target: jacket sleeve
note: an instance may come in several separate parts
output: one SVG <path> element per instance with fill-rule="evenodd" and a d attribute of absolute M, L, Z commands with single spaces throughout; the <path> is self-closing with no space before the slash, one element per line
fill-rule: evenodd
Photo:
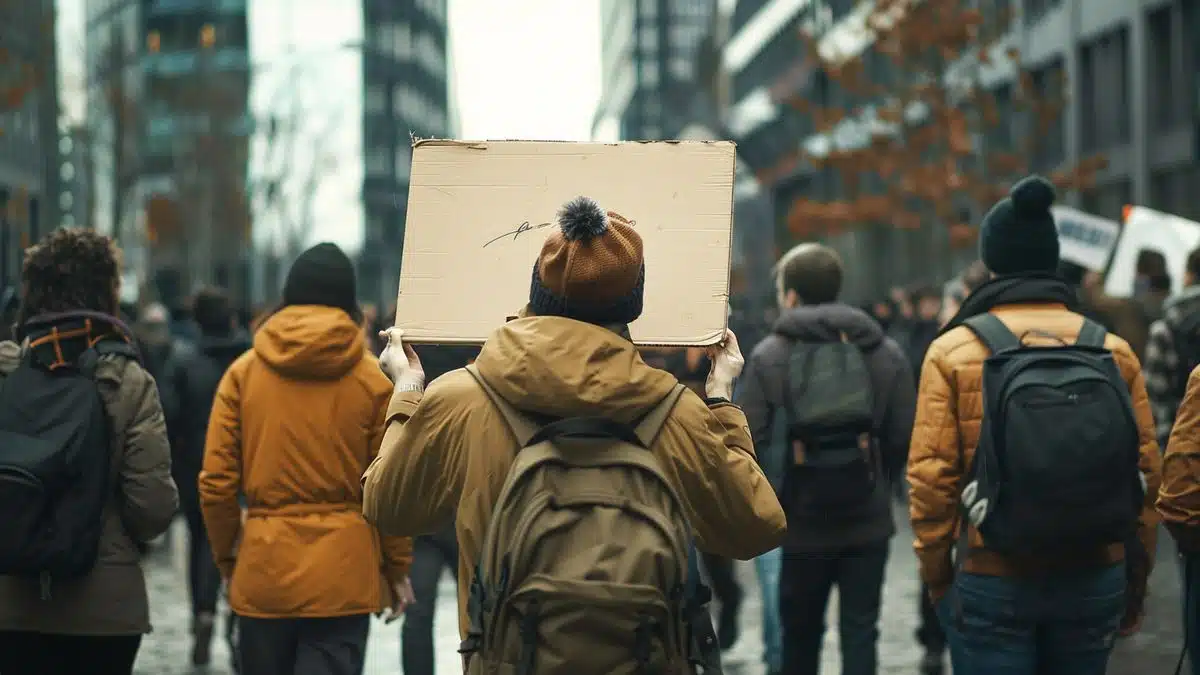
<path fill-rule="evenodd" d="M 113 415 L 123 426 L 122 457 L 119 469 L 119 483 L 122 496 L 120 511 L 123 524 L 132 538 L 139 542 L 148 542 L 166 531 L 175 516 L 179 503 L 177 488 L 171 476 L 171 457 L 166 427 L 155 381 L 146 370 L 133 360 L 117 357 L 104 357 L 107 361 L 120 369 L 119 386 L 100 387 L 109 411 L 129 411 L 122 417 Z M 108 368 L 98 369 L 97 378 L 103 382 Z"/>
<path fill-rule="evenodd" d="M 904 469 L 908 455 L 913 430 L 916 402 L 916 386 L 913 380 L 913 370 L 902 353 L 898 348 L 893 350 L 894 354 L 892 371 L 894 372 L 884 393 L 884 410 L 880 435 L 880 440 L 884 469 L 890 479 L 897 480 Z"/>
<path fill-rule="evenodd" d="M 762 375 L 761 359 L 756 351 L 751 356 L 744 371 L 740 377 L 735 395 L 735 402 L 744 412 L 751 435 L 754 448 L 763 449 L 772 441 L 775 412 L 774 406 L 769 402 Z"/>
<path fill-rule="evenodd" d="M 1200 483 L 1197 479 L 1200 474 L 1200 367 L 1190 374 L 1185 396 L 1179 407 L 1177 419 L 1171 433 L 1162 463 L 1162 481 L 1157 500 L 1157 510 L 1166 526 L 1177 542 L 1179 549 L 1186 552 L 1200 552 Z"/>
<path fill-rule="evenodd" d="M 386 421 L 379 453 L 363 477 L 363 515 L 386 536 L 414 536 L 433 532 L 451 519 L 463 488 L 465 466 L 462 451 L 463 414 L 453 403 L 452 389 L 461 385 L 449 374 L 433 382 L 423 396 L 417 392 L 400 392 L 393 394 L 386 415 Z"/>
<path fill-rule="evenodd" d="M 960 433 L 955 389 L 945 359 L 944 348 L 935 342 L 927 352 L 922 368 L 907 467 L 910 516 L 915 538 L 914 547 L 918 560 L 920 575 L 935 596 L 940 596 L 952 582 L 954 571 L 951 562 L 951 551 L 955 540 L 959 484 L 961 480 Z"/>
<path fill-rule="evenodd" d="M 1143 600 L 1148 576 L 1153 568 L 1156 550 L 1159 518 L 1155 505 L 1160 488 L 1162 475 L 1162 461 L 1156 434 L 1155 422 L 1151 410 L 1141 366 L 1135 354 L 1127 350 L 1124 355 L 1117 354 L 1123 376 L 1129 387 L 1139 434 L 1139 467 L 1146 487 L 1142 512 L 1139 518 L 1138 539 L 1141 545 L 1141 551 L 1127 551 L 1131 577 L 1130 582 L 1135 594 L 1140 594 L 1138 598 Z"/>
<path fill-rule="evenodd" d="M 384 570 L 390 582 L 395 583 L 402 581 L 408 576 L 413 558 L 413 540 L 409 537 L 382 536 L 381 539 Z M 372 430 L 370 439 L 369 456 L 372 465 L 378 456 L 387 425 L 390 391 L 385 390 L 378 402 L 378 419 Z"/>
<path fill-rule="evenodd" d="M 198 483 L 202 513 L 216 564 L 225 578 L 231 577 L 235 565 L 236 545 L 241 535 L 242 511 L 237 498 L 242 484 L 242 441 L 240 411 L 241 361 L 237 361 L 220 380 L 209 419 L 202 469 Z"/>
<path fill-rule="evenodd" d="M 656 446 L 666 474 L 673 480 L 699 547 L 706 552 L 744 560 L 753 558 L 779 546 L 786 532 L 786 517 L 773 489 L 756 461 L 748 422 L 741 409 L 730 403 L 720 402 L 709 408 L 691 391 L 683 394 L 663 428 Z"/>
<path fill-rule="evenodd" d="M 1165 446 L 1170 435 L 1179 402 L 1174 391 L 1175 371 L 1179 366 L 1170 330 L 1165 321 L 1157 321 L 1150 328 L 1143 371 L 1146 389 L 1156 426 L 1156 436 L 1161 448 Z"/>

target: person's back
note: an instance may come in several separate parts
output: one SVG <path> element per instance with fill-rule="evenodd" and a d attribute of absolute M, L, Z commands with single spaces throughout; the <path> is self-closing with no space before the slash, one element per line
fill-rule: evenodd
<path fill-rule="evenodd" d="M 254 337 L 253 349 L 234 361 L 221 382 L 212 409 L 199 488 L 204 518 L 219 569 L 230 582 L 229 603 L 239 617 L 239 650 L 243 672 L 267 675 L 293 672 L 293 664 L 325 664 L 328 674 L 357 673 L 362 666 L 370 615 L 392 605 L 393 596 L 405 581 L 411 557 L 410 539 L 384 539 L 382 552 L 376 531 L 362 518 L 360 477 L 377 452 L 390 385 L 366 347 L 354 304 L 353 269 L 345 255 L 328 243 L 304 253 L 291 268 L 284 296 L 286 305 L 265 321 Z M 246 517 L 243 525 L 238 492 L 245 493 Z M 331 650 L 340 653 L 330 664 L 322 654 Z"/>
<path fill-rule="evenodd" d="M 616 214 L 600 212 L 603 223 L 587 235 L 557 230 L 547 238 L 526 311 L 491 335 L 474 364 L 479 376 L 496 395 L 531 419 L 600 418 L 631 428 L 676 390 L 676 378 L 643 362 L 624 327 L 640 315 L 642 286 L 641 243 L 634 229 Z M 463 369 L 443 375 L 424 393 L 420 371 L 390 365 L 395 383 L 384 449 L 365 477 L 365 514 L 387 534 L 416 534 L 432 532 L 457 514 L 460 554 L 460 630 L 466 638 L 470 627 L 466 579 L 472 579 L 503 483 L 521 448 L 502 412 L 471 373 Z M 775 546 L 786 527 L 778 502 L 756 463 L 741 411 L 728 402 L 735 370 L 724 356 L 716 359 L 706 402 L 691 392 L 681 394 L 649 448 L 676 495 L 702 549 L 735 558 L 749 558 Z M 584 250 L 602 250 L 612 256 L 586 275 L 571 277 L 565 266 L 589 267 Z M 383 362 L 387 367 L 400 344 L 386 349 Z M 569 637 L 553 633 L 549 623 L 543 630 L 551 639 Z M 586 653 L 579 653 L 577 665 L 586 666 Z M 581 557 L 592 553 L 580 548 Z"/>
<path fill-rule="evenodd" d="M 920 567 L 948 634 L 955 669 L 1012 668 L 1021 673 L 1056 672 L 1102 675 L 1116 630 L 1135 630 L 1154 552 L 1157 519 L 1151 507 L 1159 479 L 1159 456 L 1149 406 L 1136 359 L 1127 343 L 1072 310 L 1077 301 L 1073 288 L 1053 274 L 1059 261 L 1057 233 L 1050 211 L 1054 189 L 1038 177 L 1021 182 L 984 220 L 981 251 L 983 260 L 997 277 L 974 292 L 930 348 L 922 371 L 918 407 L 909 457 L 910 509 Z M 1071 454 L 1075 473 L 1062 464 L 1068 453 L 1109 451 L 1105 440 L 1055 437 L 1050 428 L 1026 430 L 1062 452 L 1030 465 L 1014 459 L 1037 454 L 1031 444 L 996 446 L 994 429 L 1023 414 L 1026 420 L 1060 393 L 1053 379 L 1054 362 L 1029 349 L 1026 373 L 1050 373 L 1051 380 L 1039 380 L 1046 401 L 1013 398 L 1025 392 L 1007 389 L 1003 361 L 988 361 L 989 389 L 983 389 L 985 362 L 993 355 L 974 328 L 990 314 L 1010 333 L 1013 343 L 1032 347 L 1071 348 L 1087 324 L 1080 358 L 1089 353 L 1096 358 L 1070 361 L 1088 368 L 1111 357 L 1122 400 L 1104 420 L 1111 427 L 1101 434 L 1128 434 L 1127 458 L 1099 468 L 1087 454 Z M 1003 527 L 1005 523 L 1028 523 L 1029 499 L 1061 499 L 1066 507 L 1085 510 L 1086 505 L 1071 502 L 1071 495 L 1096 484 L 1083 481 L 1109 480 L 1130 495 L 1148 485 L 1139 509 L 1131 503 L 1126 524 L 1130 537 L 1115 536 L 1069 548 L 1055 545 L 1009 551 L 1010 538 L 1043 541 L 1045 532 Z M 980 468 L 981 449 L 1013 458 L 1009 492 L 987 503 L 974 497 L 996 480 L 992 463 Z M 1061 408 L 1058 428 L 1074 428 L 1101 398 L 1094 392 L 1062 400 L 1089 404 Z M 1058 484 L 1016 501 L 1011 491 L 1052 480 Z M 1035 526 L 1053 523 L 1059 514 L 1046 508 Z M 1077 521 L 1062 534 L 1064 540 L 1092 524 Z M 969 507 L 972 525 L 964 533 L 960 523 Z M 961 543 L 966 547 L 951 564 L 951 550 Z M 1053 467 L 1053 477 L 1036 473 L 1038 466 Z M 995 535 L 992 547 L 976 526 Z M 1019 408 L 1000 405 L 1001 401 L 1022 401 Z M 1076 377 L 1080 370 L 1062 371 L 1060 377 Z M 1103 347 L 1089 347 L 1093 335 Z"/>
<path fill-rule="evenodd" d="M 842 260 L 832 249 L 816 244 L 802 244 L 787 252 L 776 266 L 776 283 L 781 311 L 770 335 L 763 339 L 751 355 L 737 398 L 746 415 L 756 446 L 765 448 L 771 441 L 776 421 L 782 420 L 787 428 L 787 449 L 768 473 L 781 475 L 780 495 L 789 523 L 780 570 L 780 616 L 783 637 L 782 673 L 815 673 L 819 666 L 828 600 L 836 585 L 839 601 L 839 634 L 844 672 L 850 675 L 870 675 L 877 669 L 877 642 L 881 592 L 890 538 L 894 533 L 889 484 L 902 467 L 912 424 L 914 390 L 910 367 L 900 345 L 884 335 L 880 324 L 862 310 L 838 301 L 844 272 Z"/>
<path fill-rule="evenodd" d="M 0 576 L 0 671 L 6 675 L 81 672 L 115 675 L 131 674 L 142 635 L 151 631 L 146 585 L 137 547 L 166 531 L 177 508 L 177 493 L 170 474 L 170 452 L 153 379 L 139 363 L 130 330 L 115 318 L 119 281 L 114 247 L 110 239 L 86 230 L 58 230 L 27 251 L 23 275 L 25 293 L 19 313 L 17 342 L 0 342 L 0 394 L 20 411 L 21 421 L 1 413 L 4 441 L 0 448 L 0 474 L 11 477 L 1 488 L 10 496 L 22 494 L 12 476 L 36 477 L 27 469 L 13 470 L 24 458 L 12 455 L 39 414 L 61 414 L 48 400 L 46 410 L 21 409 L 12 395 L 24 402 L 38 401 L 39 391 L 4 389 L 10 378 L 22 377 L 19 386 L 56 381 L 58 388 L 75 378 L 92 378 L 102 403 L 104 423 L 98 434 L 110 441 L 103 447 L 79 447 L 88 457 L 63 457 L 63 462 L 88 462 L 112 467 L 101 479 L 92 474 L 73 476 L 62 499 L 90 490 L 91 481 L 109 482 L 109 488 L 98 482 L 99 509 L 76 515 L 96 519 L 98 534 L 94 564 L 84 575 L 58 579 L 50 572 L 28 576 Z M 7 523 L 21 523 L 24 517 L 7 510 L 15 504 L 7 502 L 4 516 Z M 85 540 L 67 542 L 82 552 L 90 545 Z M 46 371 L 63 375 L 45 380 L 36 375 Z M 6 530 L 5 543 L 11 545 L 16 532 Z"/>
<path fill-rule="evenodd" d="M 205 288 L 196 293 L 193 312 L 200 333 L 196 343 L 180 343 L 173 351 L 160 381 L 164 411 L 172 444 L 172 471 L 180 493 L 181 508 L 189 530 L 188 580 L 193 612 L 192 635 L 193 640 L 192 661 L 194 665 L 207 665 L 221 580 L 212 555 L 200 508 L 198 479 L 202 466 L 210 414 L 219 384 L 230 365 L 251 347 L 249 339 L 235 329 L 234 317 L 228 298 L 218 289 Z"/>

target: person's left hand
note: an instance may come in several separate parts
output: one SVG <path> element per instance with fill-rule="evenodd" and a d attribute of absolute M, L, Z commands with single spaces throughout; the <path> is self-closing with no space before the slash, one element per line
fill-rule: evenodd
<path fill-rule="evenodd" d="M 392 381 L 395 386 L 410 386 L 423 389 L 425 382 L 425 375 L 422 365 L 418 356 L 411 346 L 403 342 L 403 330 L 394 326 L 379 332 L 379 337 L 387 341 L 385 347 L 379 358 L 380 366 L 383 371 Z"/>

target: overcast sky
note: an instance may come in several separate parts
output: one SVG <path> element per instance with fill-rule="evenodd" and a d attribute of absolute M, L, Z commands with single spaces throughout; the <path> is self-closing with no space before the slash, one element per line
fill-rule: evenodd
<path fill-rule="evenodd" d="M 451 38 L 452 87 L 456 93 L 461 137 L 475 139 L 517 138 L 559 140 L 588 140 L 600 86 L 600 0 L 448 0 Z M 318 189 L 316 227 L 311 240 L 332 240 L 354 250 L 361 244 L 361 212 L 357 200 L 362 177 L 361 124 L 361 70 L 356 54 L 340 46 L 362 40 L 360 3 L 348 0 L 250 0 L 252 62 L 256 65 L 251 105 L 260 118 L 296 103 L 304 112 L 305 123 L 293 134 L 310 165 L 315 153 L 331 168 Z M 83 29 L 85 0 L 60 0 L 59 44 L 64 86 L 63 107 L 68 118 L 81 121 L 85 110 L 83 91 Z M 274 214 L 259 214 L 256 239 L 264 241 L 272 236 Z M 296 168 L 291 176 L 295 204 L 308 171 Z M 251 167 L 251 176 L 262 172 L 264 152 L 260 146 Z"/>

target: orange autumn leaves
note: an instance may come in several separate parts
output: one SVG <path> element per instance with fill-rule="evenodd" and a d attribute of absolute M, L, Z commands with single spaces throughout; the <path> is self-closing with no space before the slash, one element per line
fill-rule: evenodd
<path fill-rule="evenodd" d="M 865 53 L 851 56 L 823 46 L 813 36 L 805 36 L 806 61 L 825 74 L 833 103 L 822 106 L 804 97 L 786 102 L 818 132 L 843 141 L 819 144 L 787 154 L 777 164 L 757 172 L 759 179 L 771 186 L 808 166 L 822 173 L 838 198 L 801 197 L 788 206 L 788 227 L 797 237 L 831 234 L 876 223 L 911 230 L 930 224 L 947 228 L 951 245 L 968 246 L 975 242 L 975 227 L 964 221 L 964 214 L 978 213 L 1006 194 L 1011 183 L 1033 170 L 1040 143 L 1055 131 L 1066 103 L 1066 82 L 1039 80 L 1023 69 L 1004 100 L 982 84 L 981 72 L 1006 59 L 1019 67 L 1019 52 L 1000 41 L 1012 18 L 1006 11 L 982 11 L 966 0 L 877 0 L 858 28 L 874 36 Z M 1105 161 L 1097 157 L 1049 173 L 1059 189 L 1074 190 L 1089 187 Z"/>

